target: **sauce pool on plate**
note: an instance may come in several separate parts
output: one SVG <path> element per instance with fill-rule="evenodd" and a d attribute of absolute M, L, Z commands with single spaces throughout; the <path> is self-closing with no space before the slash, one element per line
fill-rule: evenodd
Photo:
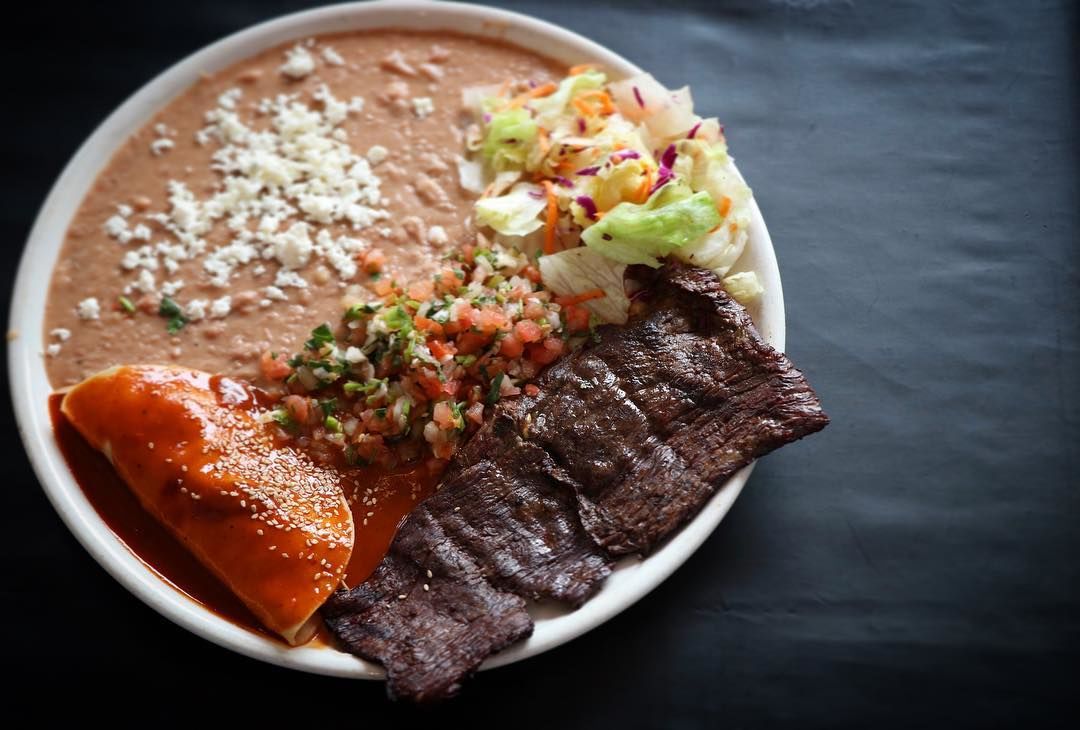
<path fill-rule="evenodd" d="M 71 472 L 90 504 L 128 550 L 160 578 L 176 590 L 225 619 L 262 636 L 280 641 L 276 635 L 266 630 L 235 595 L 144 509 L 104 455 L 90 446 L 59 410 L 64 394 L 56 393 L 50 397 L 49 408 L 57 443 Z M 399 526 L 413 507 L 433 492 L 437 479 L 424 464 L 392 470 L 369 467 L 363 483 L 371 485 L 362 492 L 346 494 L 357 527 L 353 553 L 346 572 L 345 584 L 352 587 L 366 579 L 383 558 Z"/>

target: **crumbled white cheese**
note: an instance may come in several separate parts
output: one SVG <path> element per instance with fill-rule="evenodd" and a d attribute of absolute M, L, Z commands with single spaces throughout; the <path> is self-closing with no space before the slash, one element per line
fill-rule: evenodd
<path fill-rule="evenodd" d="M 293 287 L 298 288 L 307 288 L 307 281 L 294 271 L 285 269 L 281 269 L 276 273 L 274 286 L 281 288 Z"/>
<path fill-rule="evenodd" d="M 152 294 L 156 293 L 156 279 L 149 269 L 140 269 L 137 280 L 125 290 L 126 294 L 132 291 L 139 291 L 145 294 Z"/>
<path fill-rule="evenodd" d="M 235 109 L 238 102 L 242 97 L 243 93 L 241 89 L 237 87 L 231 87 L 219 95 L 217 102 L 219 107 L 230 110 Z"/>
<path fill-rule="evenodd" d="M 441 246 L 446 245 L 449 241 L 448 235 L 443 227 L 438 225 L 433 225 L 427 229 L 427 239 L 429 243 L 435 246 Z"/>
<path fill-rule="evenodd" d="M 289 77 L 295 79 L 299 79 L 303 78 L 311 73 L 315 70 L 315 60 L 311 55 L 303 46 L 299 44 L 286 52 L 286 62 L 279 68 L 280 72 Z"/>
<path fill-rule="evenodd" d="M 340 66 L 345 64 L 345 60 L 335 49 L 330 46 L 324 46 L 321 51 L 321 55 L 324 61 L 329 65 Z"/>
<path fill-rule="evenodd" d="M 50 335 L 56 338 L 62 342 L 66 342 L 71 336 L 71 331 L 65 328 L 56 328 L 50 331 Z"/>
<path fill-rule="evenodd" d="M 100 306 L 98 300 L 92 296 L 81 301 L 77 304 L 76 311 L 79 318 L 85 320 L 95 320 L 99 319 L 100 313 Z"/>
<path fill-rule="evenodd" d="M 276 286 L 268 286 L 263 289 L 264 296 L 268 300 L 278 301 L 287 300 L 288 297 L 282 289 Z"/>
<path fill-rule="evenodd" d="M 360 96 L 353 96 L 348 104 L 349 111 L 353 113 L 358 114 L 363 111 L 365 104 L 365 99 Z"/>
<path fill-rule="evenodd" d="M 133 235 L 131 231 L 128 227 L 128 222 L 122 215 L 117 214 L 112 216 L 105 221 L 104 228 L 106 234 L 122 243 L 126 243 L 130 241 Z"/>
<path fill-rule="evenodd" d="M 184 309 L 185 315 L 189 321 L 194 322 L 202 320 L 206 317 L 206 312 L 209 302 L 204 299 L 196 299 L 189 302 Z"/>
<path fill-rule="evenodd" d="M 361 350 L 354 346 L 349 346 L 345 353 L 345 359 L 348 363 L 353 364 L 365 361 L 367 359 Z"/>
<path fill-rule="evenodd" d="M 299 269 L 306 265 L 310 260 L 314 246 L 308 232 L 309 228 L 306 223 L 299 222 L 294 224 L 284 233 L 274 238 L 274 256 L 285 269 Z"/>
<path fill-rule="evenodd" d="M 161 294 L 168 297 L 172 297 L 184 287 L 184 281 L 182 280 L 165 281 L 161 287 Z"/>
<path fill-rule="evenodd" d="M 131 216 L 133 212 L 133 208 L 131 206 L 124 204 L 118 204 L 117 207 L 117 213 L 122 217 L 126 218 Z"/>
<path fill-rule="evenodd" d="M 53 343 L 47 346 L 46 351 L 47 355 L 51 357 L 56 357 L 60 354 L 61 350 L 61 345 Z"/>
<path fill-rule="evenodd" d="M 414 114 L 420 119 L 424 119 L 434 112 L 435 108 L 433 100 L 429 97 L 417 97 L 412 99 L 412 103 Z"/>
<path fill-rule="evenodd" d="M 157 138 L 150 143 L 150 152 L 155 156 L 160 156 L 175 147 L 175 143 L 173 140 L 166 138 Z"/>
<path fill-rule="evenodd" d="M 146 225 L 141 223 L 135 226 L 132 230 L 132 238 L 136 240 L 149 241 L 151 237 L 152 233 L 151 229 Z"/>
<path fill-rule="evenodd" d="M 210 305 L 210 312 L 209 316 L 212 318 L 224 318 L 231 312 L 231 296 L 227 295 L 213 301 Z"/>
<path fill-rule="evenodd" d="M 386 160 L 389 154 L 388 149 L 380 145 L 373 145 L 367 152 L 367 159 L 372 166 L 377 165 Z"/>

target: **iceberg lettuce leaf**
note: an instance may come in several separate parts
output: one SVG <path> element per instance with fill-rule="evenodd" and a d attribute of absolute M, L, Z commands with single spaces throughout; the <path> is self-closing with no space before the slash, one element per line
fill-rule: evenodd
<path fill-rule="evenodd" d="M 543 190 L 539 186 L 528 183 L 518 183 L 506 194 L 495 197 L 482 198 L 475 203 L 475 216 L 478 224 L 490 227 L 501 234 L 512 236 L 524 236 L 540 228 L 544 222 L 538 217 L 547 204 Z"/>
<path fill-rule="evenodd" d="M 572 296 L 596 289 L 604 290 L 605 296 L 587 301 L 581 304 L 605 323 L 623 324 L 627 321 L 630 302 L 625 293 L 623 278 L 627 265 L 612 260 L 586 247 L 577 247 L 541 257 L 538 262 L 544 286 L 559 296 Z"/>
<path fill-rule="evenodd" d="M 722 219 L 708 193 L 704 191 L 693 193 L 684 185 L 672 183 L 659 189 L 643 204 L 621 203 L 607 212 L 601 220 L 583 231 L 582 240 L 595 251 L 616 261 L 627 264 L 644 264 L 655 268 L 661 266 L 658 259 L 687 244 L 699 240 L 721 223 Z"/>

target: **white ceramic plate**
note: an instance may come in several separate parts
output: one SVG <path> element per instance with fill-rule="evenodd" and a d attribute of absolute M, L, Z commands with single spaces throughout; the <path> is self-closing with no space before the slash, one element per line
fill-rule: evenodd
<path fill-rule="evenodd" d="M 396 0 L 326 7 L 282 17 L 236 33 L 192 55 L 156 77 L 110 115 L 77 152 L 55 184 L 38 215 L 21 260 L 12 303 L 10 329 L 19 334 L 9 345 L 9 364 L 13 399 L 20 434 L 36 473 L 50 501 L 76 538 L 111 575 L 153 609 L 190 631 L 224 647 L 263 661 L 310 672 L 360 678 L 382 678 L 382 668 L 326 647 L 287 648 L 222 619 L 164 583 L 124 547 L 88 503 L 67 468 L 53 437 L 47 403 L 50 388 L 43 364 L 43 322 L 47 286 L 67 228 L 87 190 L 121 142 L 142 126 L 158 108 L 193 84 L 202 72 L 219 70 L 268 47 L 322 33 L 383 27 L 454 31 L 500 38 L 568 64 L 599 62 L 615 77 L 641 72 L 633 63 L 574 33 L 528 16 L 482 7 L 411 0 Z M 647 559 L 624 559 L 594 598 L 574 612 L 541 606 L 532 611 L 537 625 L 530 639 L 489 659 L 484 667 L 494 667 L 520 660 L 558 646 L 599 625 L 640 599 L 679 567 L 713 531 L 736 499 L 752 470 L 752 464 L 733 476 L 693 521 Z M 756 270 L 767 292 L 753 315 L 764 337 L 777 349 L 784 349 L 785 321 L 781 284 L 772 245 L 761 214 L 754 203 L 749 245 L 736 270 Z"/>

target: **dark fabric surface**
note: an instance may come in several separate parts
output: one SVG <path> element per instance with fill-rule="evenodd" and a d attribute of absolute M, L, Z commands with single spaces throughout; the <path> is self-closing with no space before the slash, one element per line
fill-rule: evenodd
<path fill-rule="evenodd" d="M 382 685 L 300 675 L 239 657 L 183 632 L 127 594 L 69 536 L 36 485 L 10 418 L 5 421 L 3 576 L 5 711 L 31 688 L 93 690 L 100 701 L 71 709 L 118 714 L 132 695 L 153 700 L 140 719 L 194 714 L 206 721 L 232 709 L 266 718 L 334 696 L 335 720 L 357 726 L 416 722 L 527 727 L 870 727 L 1064 725 L 1080 662 L 1080 540 L 1077 536 L 1080 342 L 1078 271 L 1077 7 L 1072 3 L 624 2 L 510 2 L 509 6 L 566 25 L 624 54 L 670 85 L 691 84 L 700 110 L 718 115 L 769 224 L 783 273 L 788 315 L 788 352 L 816 387 L 834 423 L 824 433 L 765 458 L 727 519 L 691 560 L 656 591 L 608 624 L 549 654 L 476 677 L 458 701 L 427 714 L 385 703 Z M 252 2 L 31 4 L 7 21 L 1 234 L 8 254 L 1 286 L 9 293 L 19 250 L 48 187 L 75 149 L 112 108 L 166 66 L 222 35 L 298 5 Z"/>

